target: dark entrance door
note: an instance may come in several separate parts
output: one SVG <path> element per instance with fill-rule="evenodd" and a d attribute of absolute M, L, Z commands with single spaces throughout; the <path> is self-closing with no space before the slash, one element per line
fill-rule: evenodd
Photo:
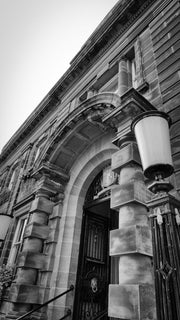
<path fill-rule="evenodd" d="M 108 246 L 109 228 L 108 217 L 107 213 L 106 216 L 93 213 L 87 209 L 84 210 L 84 214 L 81 238 L 81 242 L 77 284 L 76 287 L 76 296 L 73 320 L 92 320 L 105 311 L 107 311 L 107 298 L 109 278 L 109 261 Z M 107 315 L 100 318 L 104 320 L 108 319 Z"/>

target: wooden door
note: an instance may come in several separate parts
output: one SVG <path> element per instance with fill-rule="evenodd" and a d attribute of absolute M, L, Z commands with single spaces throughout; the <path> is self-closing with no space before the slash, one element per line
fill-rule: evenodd
<path fill-rule="evenodd" d="M 108 243 L 108 218 L 103 216 L 97 215 L 85 209 L 83 220 L 79 261 L 77 285 L 76 286 L 76 295 L 74 313 L 73 320 L 93 320 L 96 316 L 100 314 L 105 310 L 107 310 L 107 302 L 108 298 L 107 295 L 108 291 L 109 273 L 109 266 Z M 101 319 L 105 320 L 108 316 L 103 316 Z"/>

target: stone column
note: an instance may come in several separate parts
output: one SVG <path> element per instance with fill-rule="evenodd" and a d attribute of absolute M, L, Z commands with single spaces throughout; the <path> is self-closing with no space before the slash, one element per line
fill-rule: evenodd
<path fill-rule="evenodd" d="M 147 212 L 146 201 L 148 192 L 144 183 L 143 173 L 141 168 L 139 156 L 136 143 L 127 141 L 124 146 L 122 145 L 120 151 L 116 152 L 112 157 L 112 170 L 119 173 L 119 185 L 112 189 L 111 198 L 111 208 L 119 211 L 119 228 L 110 232 L 110 255 L 112 260 L 115 257 L 119 257 L 119 283 L 110 285 L 109 288 L 109 300 L 108 313 L 109 317 L 113 317 L 121 319 L 148 320 L 152 320 L 156 319 L 153 279 L 152 262 L 152 249 L 151 236 Z"/>
<path fill-rule="evenodd" d="M 37 285 L 37 280 L 39 275 L 39 271 L 46 268 L 48 256 L 43 253 L 43 247 L 44 241 L 48 238 L 49 232 L 48 220 L 53 210 L 54 203 L 49 199 L 59 191 L 59 185 L 48 178 L 50 177 L 43 175 L 36 184 L 36 194 L 35 198 L 32 202 L 31 208 L 29 214 L 29 220 L 27 224 L 24 236 L 24 241 L 22 250 L 18 258 L 17 271 L 14 283 L 13 283 L 10 291 L 9 300 L 13 303 L 13 307 L 6 317 L 7 318 L 13 319 L 29 311 L 33 305 L 41 304 L 44 302 L 44 298 L 46 291 L 44 287 Z M 42 319 L 45 319 L 44 315 Z"/>
<path fill-rule="evenodd" d="M 118 93 L 121 97 L 128 89 L 128 75 L 127 64 L 127 60 L 124 56 L 119 62 L 119 66 L 118 81 Z"/>
<path fill-rule="evenodd" d="M 149 86 L 145 79 L 143 67 L 143 56 L 142 51 L 140 38 L 138 37 L 135 43 L 134 47 L 135 53 L 136 71 L 136 88 L 138 88 L 138 91 L 142 93 L 146 92 L 148 90 Z"/>
<path fill-rule="evenodd" d="M 143 70 L 142 51 L 141 53 L 141 43 L 139 37 L 138 37 L 135 43 L 135 52 L 136 68 L 136 72 L 138 76 L 137 79 L 137 87 L 141 86 L 145 81 L 144 79 Z"/>

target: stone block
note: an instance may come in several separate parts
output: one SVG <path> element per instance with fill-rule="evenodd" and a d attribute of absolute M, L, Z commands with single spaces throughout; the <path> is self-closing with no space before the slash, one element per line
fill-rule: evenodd
<path fill-rule="evenodd" d="M 132 204 L 134 205 L 130 204 L 125 206 L 122 206 L 119 210 L 119 228 L 121 228 L 134 225 L 141 225 L 149 226 L 147 209 L 146 207 L 141 205 L 142 204 L 134 203 Z"/>
<path fill-rule="evenodd" d="M 15 281 L 19 283 L 34 284 L 36 282 L 37 278 L 37 271 L 36 269 L 28 268 L 17 268 L 17 271 Z"/>
<path fill-rule="evenodd" d="M 49 227 L 46 225 L 42 225 L 35 222 L 31 223 L 26 226 L 25 234 L 24 232 L 24 238 L 31 237 L 32 237 L 45 240 L 46 239 L 47 239 L 49 232 Z"/>
<path fill-rule="evenodd" d="M 36 269 L 44 269 L 46 265 L 47 261 L 47 256 L 45 254 L 33 252 L 28 251 L 24 251 L 19 255 L 18 259 L 18 263 L 17 266 L 20 267 L 24 267 Z"/>
<path fill-rule="evenodd" d="M 120 172 L 119 179 L 119 185 L 120 185 L 131 182 L 132 181 L 139 181 L 144 182 L 144 175 L 142 170 L 140 166 L 138 165 L 134 165 L 130 164 L 125 167 L 122 168 Z"/>
<path fill-rule="evenodd" d="M 145 255 L 152 256 L 152 246 L 150 229 L 146 226 L 142 226 L 134 225 L 135 226 L 130 226 L 110 231 L 110 255 L 113 256 L 117 256 L 130 253 L 140 253 Z"/>
<path fill-rule="evenodd" d="M 23 249 L 21 250 L 26 251 L 35 252 L 37 253 L 42 252 L 43 242 L 43 240 L 38 238 L 34 238 L 30 237 L 31 238 L 25 238 L 24 240 Z"/>
<path fill-rule="evenodd" d="M 150 257 L 143 255 L 136 253 L 138 254 L 133 254 L 120 256 L 119 261 L 119 284 L 153 284 L 153 277 L 152 262 Z"/>
<path fill-rule="evenodd" d="M 153 285 L 143 285 L 110 285 L 109 288 L 108 311 L 108 317 L 114 317 L 118 319 L 130 320 L 156 320 L 155 298 L 154 289 Z"/>
<path fill-rule="evenodd" d="M 37 197 L 33 200 L 30 211 L 31 213 L 34 212 L 43 212 L 49 215 L 52 213 L 54 204 L 53 202 L 43 197 Z"/>
<path fill-rule="evenodd" d="M 45 290 L 44 287 L 40 287 L 36 285 L 22 284 L 14 284 L 16 283 L 12 284 L 8 299 L 9 301 L 19 303 L 37 304 L 41 304 L 43 303 L 44 291 Z"/>
<path fill-rule="evenodd" d="M 39 223 L 37 224 L 47 225 L 48 221 L 48 215 L 44 212 L 33 212 L 33 215 L 31 215 L 30 220 L 29 222 L 33 223 L 34 222 Z"/>
<path fill-rule="evenodd" d="M 122 149 L 116 152 L 112 155 L 112 159 L 111 166 L 112 170 L 118 173 L 119 173 L 121 168 L 126 165 L 133 162 L 141 165 L 141 162 L 138 149 L 136 145 L 132 143 L 131 143 Z"/>
<path fill-rule="evenodd" d="M 50 228 L 48 237 L 46 241 L 46 243 L 57 242 L 58 240 L 59 232 L 58 228 L 54 229 L 56 228 L 52 229 L 54 228 Z"/>
<path fill-rule="evenodd" d="M 50 216 L 51 219 L 59 217 L 60 219 L 62 215 L 63 206 L 62 203 L 57 203 L 59 204 L 55 204 L 53 210 L 51 217 Z"/>
<path fill-rule="evenodd" d="M 144 205 L 146 205 L 147 195 L 147 191 L 145 186 L 144 183 L 137 181 L 136 182 L 132 181 L 133 182 L 125 183 L 127 184 L 118 185 L 111 190 L 111 208 L 113 209 L 117 209 L 124 205 L 135 202 L 136 203 L 140 203 Z"/>

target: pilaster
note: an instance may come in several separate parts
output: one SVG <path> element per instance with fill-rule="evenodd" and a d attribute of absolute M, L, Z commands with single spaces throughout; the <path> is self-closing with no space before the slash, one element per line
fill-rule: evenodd
<path fill-rule="evenodd" d="M 150 229 L 148 221 L 148 216 L 146 204 L 148 194 L 143 178 L 140 160 L 131 130 L 131 124 L 135 116 L 145 111 L 152 110 L 156 110 L 151 103 L 144 98 L 139 92 L 132 88 L 122 95 L 120 106 L 116 108 L 103 119 L 103 122 L 116 128 L 116 134 L 112 142 L 121 148 L 121 149 L 112 155 L 112 170 L 118 172 L 119 176 L 119 185 L 112 191 L 111 198 L 111 207 L 119 212 L 119 227 L 116 231 L 112 231 L 110 235 L 111 240 L 110 245 L 110 253 L 112 261 L 115 256 L 119 261 L 119 271 L 118 273 L 119 283 L 109 285 L 109 303 L 108 310 L 109 316 L 122 319 L 131 319 L 140 320 L 149 319 L 156 320 L 155 299 L 155 294 L 151 262 L 152 258 L 151 248 L 152 244 Z"/>
<path fill-rule="evenodd" d="M 53 201 L 55 196 L 60 193 L 63 199 L 63 186 L 55 182 L 46 174 L 42 174 L 36 182 L 35 191 L 36 195 L 31 205 L 29 212 L 29 217 L 24 235 L 24 238 L 22 250 L 18 256 L 17 269 L 16 275 L 9 294 L 9 301 L 13 302 L 13 307 L 6 317 L 9 319 L 13 319 L 15 315 L 17 317 L 29 311 L 32 305 L 42 304 L 44 301 L 44 296 L 47 301 L 48 293 L 48 287 L 42 286 L 39 280 L 41 276 L 41 271 L 47 270 L 50 258 L 44 250 L 44 246 L 51 233 L 49 225 L 49 220 L 53 213 L 55 203 Z M 46 314 L 41 312 L 38 316 L 42 319 L 46 319 Z"/>
<path fill-rule="evenodd" d="M 121 97 L 126 91 L 127 91 L 129 87 L 128 80 L 128 73 L 127 64 L 127 60 L 124 56 L 119 62 L 119 66 L 118 81 L 118 92 Z"/>
<path fill-rule="evenodd" d="M 154 294 L 152 267 L 151 259 L 152 253 L 151 233 L 148 222 L 148 217 L 146 203 L 148 192 L 145 185 L 136 144 L 133 141 L 129 144 L 129 136 L 126 143 L 124 138 L 124 146 L 112 156 L 112 169 L 119 173 L 119 185 L 112 189 L 111 198 L 111 208 L 119 211 L 119 228 L 110 232 L 110 255 L 112 260 L 114 256 L 119 258 L 119 283 L 109 285 L 109 299 L 108 316 L 122 319 L 155 319 Z"/>

